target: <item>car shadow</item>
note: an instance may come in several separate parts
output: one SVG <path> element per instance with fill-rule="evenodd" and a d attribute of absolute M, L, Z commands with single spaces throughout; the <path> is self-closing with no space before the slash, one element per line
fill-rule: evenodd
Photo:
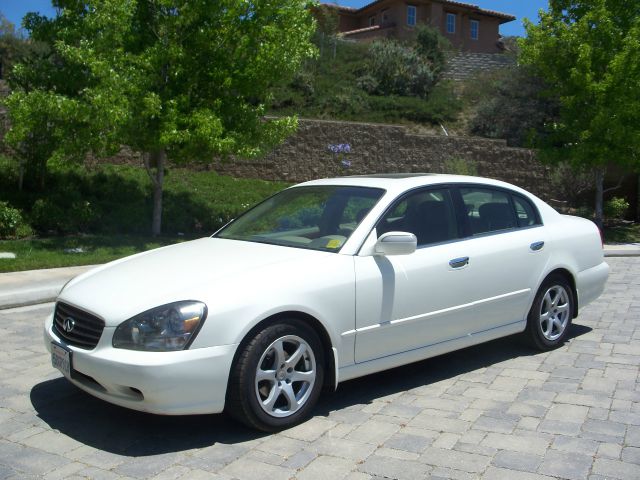
<path fill-rule="evenodd" d="M 108 452 L 131 457 L 147 456 L 207 447 L 217 443 L 232 445 L 263 437 L 267 434 L 251 430 L 223 415 L 160 416 L 130 410 L 110 404 L 88 395 L 61 377 L 34 385 L 30 393 L 30 400 L 38 416 L 52 428 L 88 446 Z M 314 413 L 317 416 L 329 416 L 332 412 L 352 406 L 369 404 L 379 398 L 451 378 L 513 358 L 533 355 L 539 352 L 525 345 L 516 338 L 508 337 L 343 383 L 335 393 L 324 395 Z M 568 338 L 575 338 L 589 332 L 591 328 L 573 324 Z"/>
<path fill-rule="evenodd" d="M 356 405 L 366 405 L 379 398 L 452 378 L 511 359 L 539 354 L 540 351 L 531 347 L 518 335 L 513 335 L 425 360 L 384 371 L 342 383 L 334 394 L 325 396 L 325 401 L 320 404 L 316 414 L 327 415 L 334 411 Z M 572 323 L 567 340 L 579 337 L 591 331 L 590 327 Z"/>

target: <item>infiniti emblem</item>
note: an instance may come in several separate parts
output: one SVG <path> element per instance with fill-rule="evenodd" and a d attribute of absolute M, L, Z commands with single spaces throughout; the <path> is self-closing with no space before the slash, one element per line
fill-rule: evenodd
<path fill-rule="evenodd" d="M 64 331 L 68 333 L 72 332 L 75 326 L 75 321 L 72 317 L 68 317 L 64 320 L 63 327 Z"/>

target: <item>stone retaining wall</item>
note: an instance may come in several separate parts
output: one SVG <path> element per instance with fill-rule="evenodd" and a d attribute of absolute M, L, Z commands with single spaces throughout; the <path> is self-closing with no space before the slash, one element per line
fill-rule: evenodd
<path fill-rule="evenodd" d="M 508 181 L 527 189 L 547 200 L 559 198 L 551 185 L 550 168 L 538 162 L 531 150 L 508 147 L 505 142 L 471 137 L 453 137 L 413 134 L 405 127 L 399 126 L 312 120 L 300 120 L 298 132 L 265 157 L 255 160 L 238 160 L 225 163 L 217 162 L 212 166 L 220 173 L 233 176 L 299 182 L 323 177 L 377 173 L 404 172 L 423 172 L 446 173 L 448 163 L 453 159 L 461 159 L 475 166 L 479 175 Z M 337 155 L 330 152 L 329 145 L 349 144 L 351 152 Z M 350 161 L 350 167 L 343 166 L 342 160 Z"/>

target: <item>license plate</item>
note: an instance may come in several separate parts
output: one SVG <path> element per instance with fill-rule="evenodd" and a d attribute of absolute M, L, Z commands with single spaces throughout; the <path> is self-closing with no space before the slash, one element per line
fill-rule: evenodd
<path fill-rule="evenodd" d="M 71 377 L 71 362 L 72 352 L 54 343 L 51 343 L 51 355 L 52 365 L 61 371 L 65 377 Z"/>

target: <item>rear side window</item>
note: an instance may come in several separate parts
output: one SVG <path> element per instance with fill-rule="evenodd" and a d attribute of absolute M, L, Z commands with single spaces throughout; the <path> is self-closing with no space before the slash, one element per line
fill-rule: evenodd
<path fill-rule="evenodd" d="M 503 191 L 490 189 L 469 187 L 471 188 L 461 188 L 460 191 L 466 211 L 472 235 L 475 235 L 517 228 L 518 225 L 513 207 L 511 203 L 510 194 Z"/>
<path fill-rule="evenodd" d="M 516 212 L 517 221 L 520 228 L 524 228 L 537 225 L 540 225 L 539 217 L 535 208 L 530 201 L 517 195 L 513 195 L 513 201 Z"/>

